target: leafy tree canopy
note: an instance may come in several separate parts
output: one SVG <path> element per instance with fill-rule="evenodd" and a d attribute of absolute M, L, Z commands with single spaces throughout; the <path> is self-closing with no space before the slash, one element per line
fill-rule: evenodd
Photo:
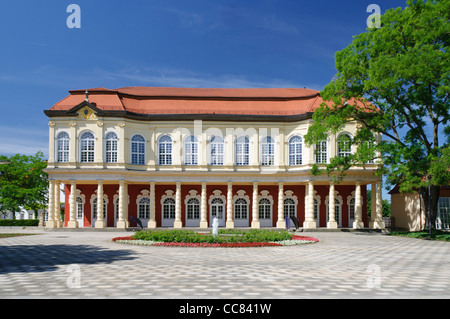
<path fill-rule="evenodd" d="M 306 142 L 311 145 L 341 131 L 347 123 L 356 120 L 360 125 L 351 142 L 356 148 L 355 154 L 341 158 L 337 157 L 331 160 L 324 170 L 314 167 L 315 174 L 337 171 L 343 172 L 351 166 L 366 163 L 378 155 L 378 160 L 382 165 L 379 173 L 384 174 L 391 185 L 401 183 L 401 191 L 408 191 L 430 185 L 448 185 L 450 181 L 450 157 L 449 98 L 450 60 L 448 50 L 450 35 L 449 15 L 450 11 L 450 1 L 428 0 L 408 0 L 405 9 L 398 8 L 389 10 L 381 17 L 381 27 L 368 29 L 365 33 L 355 36 L 351 44 L 335 55 L 337 72 L 336 77 L 322 90 L 321 95 L 326 102 L 313 115 L 314 122 L 305 138 Z M 443 142 L 439 140 L 442 133 L 447 134 L 449 139 Z"/>
<path fill-rule="evenodd" d="M 0 177 L 0 206 L 3 211 L 9 211 L 16 212 L 20 210 L 20 206 L 29 209 L 36 210 L 40 208 L 46 207 L 48 187 L 48 175 L 43 170 L 47 167 L 47 162 L 43 160 L 43 152 L 39 152 L 32 156 L 18 154 L 8 157 L 0 154 L 0 162 L 5 161 L 10 163 L 0 165 L 0 169 L 3 173 Z"/>

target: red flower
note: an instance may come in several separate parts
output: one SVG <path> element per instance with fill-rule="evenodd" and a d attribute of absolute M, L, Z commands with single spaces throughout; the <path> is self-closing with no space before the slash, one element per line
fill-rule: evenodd
<path fill-rule="evenodd" d="M 292 240 L 302 240 L 313 241 L 318 242 L 319 240 L 315 238 L 311 237 L 304 236 L 294 235 L 293 234 Z"/>

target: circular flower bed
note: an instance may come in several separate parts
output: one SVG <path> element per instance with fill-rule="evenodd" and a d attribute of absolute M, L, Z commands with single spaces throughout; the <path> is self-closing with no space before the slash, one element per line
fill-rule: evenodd
<path fill-rule="evenodd" d="M 231 230 L 220 230 L 218 235 L 214 236 L 209 234 L 183 230 L 168 230 L 166 231 L 144 231 L 138 232 L 131 236 L 113 238 L 113 242 L 120 243 L 138 245 L 173 247 L 257 247 L 280 246 L 290 246 L 306 244 L 318 242 L 317 238 L 294 235 L 286 231 L 264 230 L 251 230 L 247 231 Z"/>

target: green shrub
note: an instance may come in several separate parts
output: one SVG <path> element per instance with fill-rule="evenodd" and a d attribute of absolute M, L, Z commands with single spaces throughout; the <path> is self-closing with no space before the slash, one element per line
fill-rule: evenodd
<path fill-rule="evenodd" d="M 236 230 L 224 229 L 219 231 L 219 236 L 213 236 L 210 234 L 203 234 L 188 230 L 163 230 L 155 231 L 149 230 L 136 232 L 133 238 L 143 240 L 148 240 L 160 242 L 174 242 L 197 243 L 225 243 L 248 242 L 264 242 L 288 240 L 292 238 L 292 235 L 286 231 L 266 230 L 258 230 L 254 229 L 250 230 Z"/>
<path fill-rule="evenodd" d="M 0 222 L 0 226 L 38 226 L 39 222 L 39 220 L 38 219 L 22 220 L 17 220 L 1 219 Z"/>

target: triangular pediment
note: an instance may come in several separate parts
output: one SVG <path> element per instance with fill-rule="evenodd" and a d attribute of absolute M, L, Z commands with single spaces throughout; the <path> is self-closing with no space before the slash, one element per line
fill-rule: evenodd
<path fill-rule="evenodd" d="M 99 116 L 103 115 L 103 111 L 96 107 L 95 104 L 91 103 L 87 101 L 83 101 L 83 102 L 75 106 L 71 109 L 67 111 L 67 114 L 70 114 L 80 119 L 91 120 L 97 120 Z"/>

